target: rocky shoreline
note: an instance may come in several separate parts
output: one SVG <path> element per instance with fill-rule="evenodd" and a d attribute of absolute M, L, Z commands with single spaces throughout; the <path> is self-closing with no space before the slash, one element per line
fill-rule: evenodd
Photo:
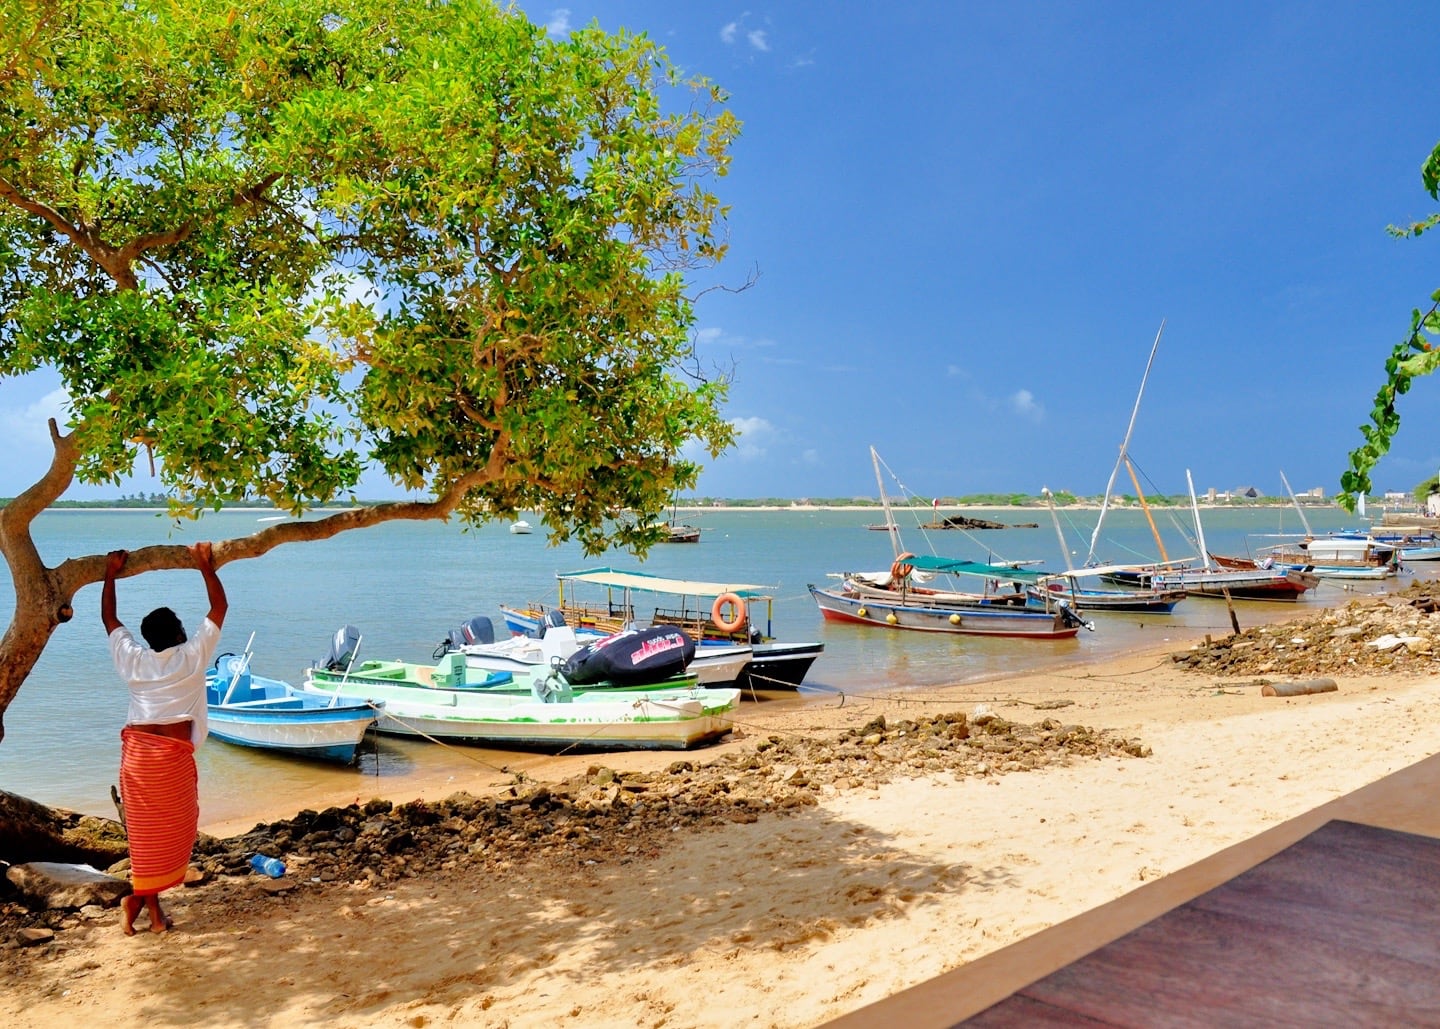
<path fill-rule="evenodd" d="M 1304 619 L 1258 626 L 1221 639 L 1207 639 L 1188 651 L 1174 654 L 1174 662 L 1196 672 L 1232 677 L 1248 676 L 1298 678 L 1341 673 L 1354 675 L 1375 674 L 1414 675 L 1433 674 L 1440 645 L 1440 580 L 1415 580 L 1401 590 L 1374 597 L 1360 598 Z"/>
<path fill-rule="evenodd" d="M 437 802 L 378 800 L 298 814 L 225 839 L 203 835 L 197 844 L 188 889 L 204 890 L 214 918 L 226 918 L 292 890 L 364 887 L 383 889 L 401 880 L 446 874 L 462 867 L 504 873 L 519 864 L 573 867 L 602 863 L 622 865 L 654 856 L 680 832 L 701 831 L 734 822 L 751 822 L 814 805 L 822 791 L 873 789 L 896 778 L 946 773 L 956 776 L 1001 776 L 1084 759 L 1114 756 L 1147 757 L 1150 750 L 1141 741 L 1051 718 L 1030 725 L 986 714 L 954 713 L 890 722 L 879 716 L 861 727 L 823 738 L 773 735 L 708 762 L 688 756 L 657 772 L 620 772 L 599 763 L 582 775 L 554 783 L 533 782 L 520 775 L 493 797 L 459 793 Z M 46 908 L 43 897 L 22 895 L 13 887 L 0 906 L 0 939 L 9 950 L 63 939 L 67 931 L 115 917 L 102 901 Z M 286 875 L 273 880 L 251 870 L 250 860 L 257 853 L 282 859 Z M 106 872 L 123 878 L 129 863 L 122 859 Z"/>

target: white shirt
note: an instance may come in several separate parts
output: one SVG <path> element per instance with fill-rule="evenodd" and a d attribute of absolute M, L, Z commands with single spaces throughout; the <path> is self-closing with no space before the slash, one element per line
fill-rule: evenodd
<path fill-rule="evenodd" d="M 178 646 L 156 652 L 136 641 L 130 631 L 122 625 L 110 634 L 109 643 L 116 671 L 126 680 L 131 692 L 126 724 L 167 724 L 191 720 L 191 743 L 198 748 L 208 733 L 205 681 L 207 669 L 222 632 L 207 616 L 196 635 Z"/>

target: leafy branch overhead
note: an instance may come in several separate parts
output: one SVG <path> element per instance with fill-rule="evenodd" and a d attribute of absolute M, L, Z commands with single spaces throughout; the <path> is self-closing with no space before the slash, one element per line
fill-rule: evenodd
<path fill-rule="evenodd" d="M 588 28 L 554 40 L 515 11 L 481 0 L 355 0 L 299 6 L 274 0 L 163 2 L 20 0 L 20 18 L 5 17 L 0 117 L 18 145 L 0 154 L 0 376 L 55 368 L 70 399 L 80 480 L 110 483 L 153 464 L 164 486 L 196 510 L 252 496 L 293 511 L 349 493 L 369 460 L 405 489 L 455 497 L 454 511 L 467 519 L 538 506 L 557 536 L 578 535 L 590 547 L 644 540 L 605 520 L 621 510 L 659 512 L 672 491 L 693 485 L 699 468 L 680 454 L 688 442 L 716 455 L 734 440 L 720 412 L 726 385 L 683 377 L 694 318 L 684 273 L 724 256 L 723 208 L 706 183 L 725 173 L 738 127 L 721 91 L 703 79 L 685 79 L 648 37 Z"/>
<path fill-rule="evenodd" d="M 177 515 L 195 515 L 229 501 L 258 500 L 297 514 L 332 500 L 351 501 L 366 468 L 376 467 L 413 499 L 293 519 L 215 546 L 216 565 L 391 520 L 506 517 L 519 508 L 539 510 L 553 540 L 577 539 L 591 553 L 614 545 L 642 552 L 661 535 L 653 523 L 672 494 L 695 486 L 701 458 L 732 446 L 735 431 L 721 414 L 728 380 L 696 375 L 690 274 L 724 258 L 726 211 L 711 188 L 726 172 L 739 126 L 717 86 L 682 74 L 647 36 L 588 28 L 554 39 L 513 7 L 479 0 L 7 0 L 0 18 L 0 381 L 43 371 L 58 377 L 69 419 L 49 422 L 50 467 L 0 511 L 0 545 L 16 596 L 11 623 L 0 641 L 0 717 L 84 586 L 101 580 L 104 552 L 46 564 L 32 536 L 33 520 L 77 481 L 103 483 L 154 475 Z M 126 573 L 190 566 L 189 551 L 176 545 L 139 548 Z"/>
<path fill-rule="evenodd" d="M 1440 350 L 1436 350 L 1432 341 L 1440 332 L 1440 289 L 1430 296 L 1432 303 L 1428 310 L 1415 309 L 1412 313 L 1410 331 L 1405 340 L 1395 346 L 1385 364 L 1386 380 L 1377 393 L 1368 424 L 1359 427 L 1365 442 L 1349 454 L 1350 468 L 1341 475 L 1339 503 L 1353 513 L 1356 505 L 1355 496 L 1369 495 L 1373 490 L 1369 474 L 1388 451 L 1400 427 L 1397 399 L 1409 391 L 1413 378 L 1433 373 L 1440 364 Z M 1422 183 L 1432 199 L 1440 199 L 1440 145 L 1436 145 L 1422 168 Z M 1440 211 L 1407 227 L 1391 228 L 1391 234 L 1403 238 L 1417 237 L 1440 223 Z"/>

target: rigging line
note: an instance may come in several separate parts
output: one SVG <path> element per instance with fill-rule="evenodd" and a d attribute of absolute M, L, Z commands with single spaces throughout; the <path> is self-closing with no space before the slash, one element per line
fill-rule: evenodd
<path fill-rule="evenodd" d="M 477 757 L 468 749 L 456 746 L 429 734 L 401 717 L 371 703 L 370 705 L 377 713 L 377 719 L 381 717 L 388 718 L 402 726 L 408 731 L 442 747 L 452 751 L 468 760 L 494 771 L 504 774 L 509 774 L 506 768 L 496 766 L 482 758 Z M 377 776 L 378 774 L 378 759 L 377 761 Z"/>
<path fill-rule="evenodd" d="M 891 477 L 906 502 L 902 509 L 912 513 L 915 521 L 915 527 L 925 541 L 926 546 L 932 555 L 937 555 L 938 551 L 925 524 L 921 519 L 922 510 L 933 519 L 934 513 L 932 508 L 917 507 L 911 503 L 911 499 L 923 499 L 905 485 L 877 452 L 876 460 Z M 983 554 L 987 556 L 987 563 L 1012 564 L 1016 562 L 991 549 L 989 545 L 976 538 L 970 531 L 961 527 L 943 530 L 949 532 L 958 532 L 967 539 Z"/>

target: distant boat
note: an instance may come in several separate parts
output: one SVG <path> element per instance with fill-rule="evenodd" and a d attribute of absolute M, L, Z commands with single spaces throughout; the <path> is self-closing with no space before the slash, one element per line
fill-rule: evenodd
<path fill-rule="evenodd" d="M 1046 640 L 1072 639 L 1084 623 L 1068 607 L 1060 606 L 1048 613 L 1005 604 L 963 604 L 930 596 L 897 593 L 891 598 L 855 591 L 855 579 L 849 577 L 839 589 L 821 589 L 812 584 L 808 588 L 825 620 L 888 628 L 926 631 L 959 635 L 992 636 Z M 967 563 L 955 561 L 953 571 Z M 1012 570 L 993 568 L 994 573 L 1002 573 Z"/>
<path fill-rule="evenodd" d="M 533 530 L 531 525 L 525 519 L 520 519 L 510 524 L 509 531 L 513 534 L 530 534 Z"/>
<path fill-rule="evenodd" d="M 700 527 L 671 522 L 667 524 L 668 536 L 660 542 L 676 543 L 698 543 L 702 531 Z"/>
<path fill-rule="evenodd" d="M 664 527 L 667 531 L 667 535 L 659 542 L 674 543 L 699 543 L 702 529 L 698 527 L 678 522 L 678 511 L 673 497 L 670 519 L 666 522 L 657 522 L 655 527 Z"/>

